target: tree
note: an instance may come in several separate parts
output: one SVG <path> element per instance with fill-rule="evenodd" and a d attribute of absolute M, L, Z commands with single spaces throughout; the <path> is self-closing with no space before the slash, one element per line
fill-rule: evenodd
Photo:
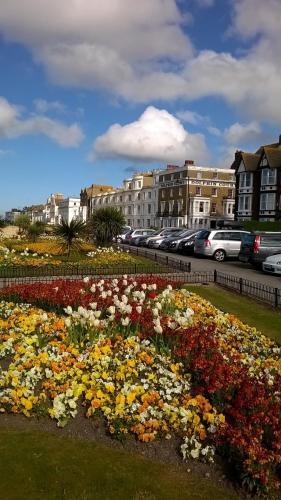
<path fill-rule="evenodd" d="M 30 217 L 26 214 L 22 214 L 18 216 L 15 221 L 15 225 L 19 227 L 19 231 L 22 235 L 23 234 L 27 232 L 29 227 L 31 224 Z"/>
<path fill-rule="evenodd" d="M 34 242 L 36 241 L 39 236 L 43 233 L 45 229 L 45 225 L 43 222 L 37 221 L 36 222 L 30 225 L 27 231 L 28 231 L 28 237 Z"/>
<path fill-rule="evenodd" d="M 0 218 L 0 228 L 4 228 L 6 225 L 6 224 L 5 220 L 1 217 Z"/>
<path fill-rule="evenodd" d="M 108 244 L 121 233 L 122 229 L 126 223 L 125 219 L 123 215 L 118 209 L 111 207 L 106 207 L 95 210 L 93 214 L 90 223 L 96 242 L 101 245 L 105 245 Z"/>
<path fill-rule="evenodd" d="M 85 235 L 86 228 L 86 224 L 84 222 L 80 221 L 71 220 L 70 224 L 62 219 L 61 223 L 54 227 L 54 233 L 55 235 L 61 238 L 61 249 L 64 253 L 66 251 L 68 258 L 70 255 L 71 250 L 81 250 L 81 243 L 78 239 Z"/>

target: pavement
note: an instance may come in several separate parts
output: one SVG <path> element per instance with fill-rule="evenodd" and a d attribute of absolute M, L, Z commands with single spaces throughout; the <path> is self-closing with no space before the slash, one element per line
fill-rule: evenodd
<path fill-rule="evenodd" d="M 165 252 L 158 250 L 145 248 L 140 250 L 146 250 L 148 254 L 150 251 L 153 255 L 156 253 L 162 256 L 167 256 L 176 259 L 191 262 L 191 271 L 213 271 L 215 270 L 223 272 L 227 274 L 233 275 L 272 287 L 281 288 L 281 276 L 272 275 L 264 273 L 262 271 L 254 269 L 250 264 L 246 264 L 234 259 L 221 262 L 217 262 L 208 258 L 192 256 L 187 256 L 176 253 L 169 252 Z M 129 245 L 122 246 L 127 249 L 131 249 Z"/>

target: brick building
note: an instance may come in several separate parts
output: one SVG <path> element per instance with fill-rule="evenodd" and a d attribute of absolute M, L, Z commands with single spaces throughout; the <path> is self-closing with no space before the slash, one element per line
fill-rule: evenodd
<path fill-rule="evenodd" d="M 212 168 L 195 166 L 193 161 L 187 160 L 182 167 L 172 165 L 168 165 L 166 169 L 154 172 L 154 184 L 157 190 L 157 210 L 156 217 L 157 225 L 162 227 L 179 227 L 186 226 L 190 228 L 204 228 L 215 227 L 217 221 L 222 219 L 230 221 L 234 219 L 235 187 L 235 176 L 233 171 L 229 169 Z"/>

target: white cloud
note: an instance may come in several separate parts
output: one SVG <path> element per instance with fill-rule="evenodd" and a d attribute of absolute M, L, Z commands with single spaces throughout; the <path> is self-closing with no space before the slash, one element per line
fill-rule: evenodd
<path fill-rule="evenodd" d="M 247 124 L 235 123 L 228 128 L 224 132 L 224 137 L 227 143 L 231 145 L 235 145 L 244 144 L 253 141 L 255 142 L 261 140 L 263 133 L 260 124 L 257 122 L 253 121 Z"/>
<path fill-rule="evenodd" d="M 43 114 L 49 111 L 53 111 L 57 113 L 64 113 L 66 109 L 65 105 L 62 103 L 58 101 L 48 101 L 44 99 L 40 98 L 33 100 L 33 103 L 35 107 L 35 108 L 38 113 L 43 113 Z"/>
<path fill-rule="evenodd" d="M 131 160 L 149 162 L 153 161 L 182 162 L 186 159 L 193 159 L 197 161 L 206 161 L 208 157 L 208 153 L 203 134 L 191 134 L 186 131 L 180 121 L 174 116 L 165 110 L 160 110 L 150 105 L 136 121 L 123 126 L 119 124 L 114 124 L 101 136 L 95 140 L 90 158 L 93 159 L 98 156 L 115 158 L 119 157 Z"/>
<path fill-rule="evenodd" d="M 84 137 L 81 129 L 78 124 L 66 125 L 60 121 L 54 120 L 42 115 L 32 115 L 26 118 L 21 118 L 21 109 L 15 105 L 11 104 L 4 98 L 0 96 L 0 137 L 9 138 L 9 139 L 18 137 L 23 135 L 40 134 L 44 135 L 63 147 L 78 147 Z"/>
<path fill-rule="evenodd" d="M 187 110 L 177 111 L 176 115 L 181 121 L 189 123 L 195 125 L 205 124 L 210 122 L 209 118 L 198 113 L 193 111 Z"/>
<path fill-rule="evenodd" d="M 182 15 L 175 0 L 144 0 L 135 2 L 132 9 L 132 0 L 59 0 L 25 0 L 23 9 L 18 7 L 18 0 L 1 0 L 0 19 L 0 31 L 7 39 L 23 43 L 31 50 L 36 61 L 44 65 L 51 79 L 56 83 L 90 89 L 100 87 L 130 101 L 148 102 L 154 99 L 169 100 L 180 98 L 193 100 L 208 96 L 219 96 L 241 112 L 248 121 L 265 120 L 280 123 L 281 103 L 280 97 L 281 79 L 280 55 L 281 37 L 280 25 L 281 0 L 232 0 L 232 33 L 238 40 L 249 39 L 253 45 L 241 56 L 210 50 L 195 51 L 182 25 L 182 21 L 188 19 L 188 14 Z M 202 5 L 212 5 L 212 0 L 196 0 Z"/>
<path fill-rule="evenodd" d="M 11 150 L 6 150 L 0 149 L 0 159 L 5 156 L 12 154 L 14 152 Z"/>

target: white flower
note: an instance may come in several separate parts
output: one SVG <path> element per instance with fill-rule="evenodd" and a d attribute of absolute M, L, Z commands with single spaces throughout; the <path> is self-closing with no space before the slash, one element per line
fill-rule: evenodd
<path fill-rule="evenodd" d="M 142 307 L 141 306 L 137 306 L 136 308 L 136 312 L 139 314 L 141 314 L 142 311 Z"/>
<path fill-rule="evenodd" d="M 154 330 L 156 333 L 161 334 L 163 333 L 163 329 L 162 328 L 160 325 L 156 325 L 158 326 L 154 326 Z"/>
<path fill-rule="evenodd" d="M 90 279 L 89 277 L 85 277 L 83 280 L 84 283 L 88 283 Z"/>
<path fill-rule="evenodd" d="M 124 318 L 121 318 L 121 323 L 123 326 L 127 326 L 128 325 L 130 321 L 128 317 Z"/>

